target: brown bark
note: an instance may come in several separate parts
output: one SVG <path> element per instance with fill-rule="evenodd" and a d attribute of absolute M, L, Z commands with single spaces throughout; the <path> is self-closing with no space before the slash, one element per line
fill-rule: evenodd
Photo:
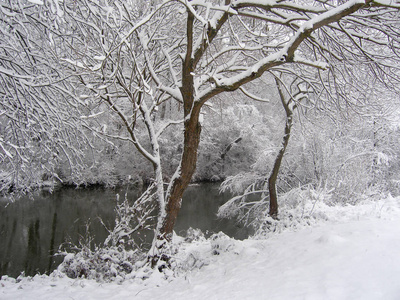
<path fill-rule="evenodd" d="M 159 233 L 159 239 L 170 241 L 177 216 L 181 206 L 182 197 L 191 180 L 193 174 L 196 168 L 198 147 L 200 141 L 201 127 L 199 120 L 201 105 L 194 103 L 194 86 L 193 73 L 195 66 L 195 62 L 192 56 L 193 46 L 193 28 L 194 16 L 188 11 L 187 28 L 187 48 L 185 57 L 182 68 L 182 83 L 181 92 L 183 100 L 185 122 L 184 123 L 184 144 L 179 173 L 174 178 L 172 182 L 170 191 L 166 198 L 166 215 Z"/>
<path fill-rule="evenodd" d="M 272 171 L 268 180 L 268 185 L 270 200 L 269 215 L 273 218 L 277 218 L 278 214 L 278 204 L 276 187 L 276 183 L 278 176 L 282 160 L 286 150 L 290 137 L 291 129 L 293 120 L 292 119 L 293 112 L 286 101 L 283 92 L 277 79 L 275 79 L 281 101 L 284 107 L 286 115 L 285 133 L 283 139 L 281 148 L 275 160 L 274 165 Z"/>
<path fill-rule="evenodd" d="M 285 135 L 283 139 L 282 146 L 277 156 L 270 176 L 268 180 L 268 185 L 270 200 L 269 215 L 274 218 L 277 218 L 278 212 L 278 205 L 277 198 L 276 183 L 280 168 L 282 160 L 286 150 L 289 140 L 290 136 L 290 132 L 292 124 L 292 116 L 290 115 L 287 119 L 285 127 Z"/>
<path fill-rule="evenodd" d="M 201 127 L 200 123 L 198 121 L 198 113 L 192 113 L 192 117 L 184 123 L 184 147 L 181 160 L 180 175 L 174 179 L 169 196 L 167 194 L 166 215 L 160 233 L 164 239 L 168 241 L 171 239 L 173 230 L 181 205 L 182 197 L 191 180 L 193 174 L 196 168 L 198 146 L 200 141 Z"/>
<path fill-rule="evenodd" d="M 198 63 L 208 47 L 218 33 L 223 24 L 228 20 L 228 13 L 225 13 L 218 21 L 215 28 L 209 25 L 206 36 L 198 49 L 193 49 L 193 33 L 194 15 L 188 10 L 186 34 L 187 40 L 187 45 L 186 54 L 182 66 L 182 87 L 180 88 L 183 100 L 184 112 L 184 146 L 180 164 L 180 172 L 178 176 L 174 177 L 170 191 L 166 198 L 166 215 L 159 233 L 159 239 L 170 241 L 173 230 L 181 205 L 182 197 L 184 192 L 188 186 L 195 171 L 197 160 L 197 153 L 200 140 L 201 128 L 199 121 L 200 110 L 204 102 L 194 102 L 194 84 L 193 73 Z M 226 5 L 230 3 L 230 0 L 225 0 Z"/>

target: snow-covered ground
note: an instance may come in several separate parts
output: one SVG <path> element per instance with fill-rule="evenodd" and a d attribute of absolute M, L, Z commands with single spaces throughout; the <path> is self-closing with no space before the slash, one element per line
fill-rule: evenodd
<path fill-rule="evenodd" d="M 368 202 L 361 205 L 335 208 L 325 206 L 315 207 L 315 212 L 327 214 L 327 220 L 310 227 L 304 227 L 270 234 L 264 239 L 251 239 L 243 241 L 236 241 L 223 236 L 216 240 L 205 240 L 181 245 L 182 253 L 179 259 L 188 266 L 203 265 L 165 280 L 159 272 L 155 272 L 146 280 L 131 279 L 120 283 L 99 283 L 93 280 L 71 279 L 57 275 L 15 279 L 4 277 L 0 282 L 0 299 L 167 299 L 301 299 L 360 299 L 364 300 L 375 299 L 395 300 L 400 299 L 400 198 L 390 198 L 376 202 Z"/>

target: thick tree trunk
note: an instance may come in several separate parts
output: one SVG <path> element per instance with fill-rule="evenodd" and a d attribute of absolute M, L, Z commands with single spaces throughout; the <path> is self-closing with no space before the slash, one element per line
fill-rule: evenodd
<path fill-rule="evenodd" d="M 156 238 L 157 242 L 157 253 L 152 258 L 152 266 L 154 267 L 160 259 L 168 262 L 169 258 L 167 254 L 164 253 L 164 249 L 171 240 L 173 231 L 179 211 L 181 207 L 182 197 L 184 192 L 188 186 L 195 171 L 197 160 L 197 153 L 200 140 L 201 129 L 201 125 L 199 121 L 199 117 L 202 104 L 194 102 L 194 83 L 193 74 L 195 62 L 192 56 L 193 48 L 193 30 L 194 16 L 188 11 L 187 28 L 187 52 L 182 67 L 182 87 L 180 88 L 183 100 L 184 114 L 184 146 L 180 164 L 171 181 L 165 197 L 165 212 L 161 221 L 161 226 L 158 230 Z"/>
<path fill-rule="evenodd" d="M 180 164 L 169 185 L 165 199 L 165 211 L 162 215 L 161 225 L 156 234 L 155 240 L 156 244 L 153 244 L 153 248 L 150 259 L 152 267 L 156 266 L 160 260 L 166 263 L 167 267 L 169 264 L 169 260 L 168 245 L 172 238 L 173 232 L 177 217 L 181 207 L 182 199 L 183 194 L 190 182 L 193 174 L 195 172 L 197 160 L 197 153 L 200 140 L 201 126 L 198 120 L 200 109 L 200 105 L 197 109 L 193 109 L 190 115 L 191 117 L 184 122 L 184 147 Z M 158 268 L 164 268 L 166 264 L 161 264 Z"/>
<path fill-rule="evenodd" d="M 201 105 L 194 104 L 194 80 L 193 76 L 194 66 L 194 61 L 192 56 L 193 48 L 193 31 L 194 17 L 192 13 L 188 12 L 187 27 L 187 44 L 186 55 L 182 67 L 182 87 L 180 88 L 183 100 L 184 112 L 184 146 L 180 164 L 169 186 L 166 197 L 166 215 L 159 233 L 161 239 L 170 241 L 178 213 L 180 209 L 183 194 L 189 184 L 196 167 L 197 157 L 197 152 L 200 140 L 201 126 L 199 122 L 199 118 Z"/>
<path fill-rule="evenodd" d="M 183 194 L 190 182 L 193 174 L 195 172 L 197 160 L 197 152 L 200 139 L 201 130 L 201 126 L 198 120 L 198 114 L 192 114 L 192 117 L 185 122 L 184 127 L 184 147 L 180 165 L 171 182 L 165 198 L 165 211 L 162 215 L 161 226 L 156 234 L 154 248 L 150 256 L 152 268 L 156 266 L 160 260 L 164 262 L 164 264 L 159 265 L 159 268 L 164 268 L 166 263 L 168 267 L 170 257 L 168 251 L 168 245 L 171 241 L 176 220 L 181 207 L 182 199 Z"/>
<path fill-rule="evenodd" d="M 193 112 L 192 113 L 192 117 L 184 123 L 184 148 L 179 169 L 173 179 L 169 193 L 167 194 L 166 205 L 166 216 L 163 222 L 160 232 L 163 238 L 168 241 L 171 239 L 173 230 L 181 205 L 182 197 L 184 192 L 188 186 L 195 171 L 197 160 L 197 152 L 200 140 L 201 126 L 198 120 L 198 114 Z"/>

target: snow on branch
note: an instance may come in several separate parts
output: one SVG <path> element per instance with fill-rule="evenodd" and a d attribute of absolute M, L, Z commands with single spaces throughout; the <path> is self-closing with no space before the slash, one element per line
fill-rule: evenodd
<path fill-rule="evenodd" d="M 144 56 L 146 63 L 146 65 L 150 73 L 152 78 L 157 85 L 157 88 L 162 91 L 167 93 L 168 94 L 172 97 L 179 101 L 182 101 L 182 97 L 181 93 L 177 87 L 174 88 L 172 87 L 167 86 L 163 84 L 161 79 L 158 75 L 156 69 L 153 65 L 152 61 L 149 55 L 149 50 L 148 52 L 146 45 L 145 47 L 146 42 L 146 38 L 142 34 L 138 34 L 139 39 L 143 47 L 144 51 Z M 176 85 L 179 82 L 175 82 Z M 172 70 L 170 69 L 170 71 L 174 71 Z M 175 72 L 172 73 L 175 74 Z M 168 56 L 167 59 L 168 61 Z"/>
<path fill-rule="evenodd" d="M 301 21 L 308 20 L 308 18 L 304 16 L 300 16 L 296 14 L 285 16 L 284 17 L 280 15 L 279 17 L 269 16 L 265 15 L 265 14 L 248 11 L 240 11 L 238 14 L 241 16 L 257 19 L 265 21 L 272 23 L 284 25 L 292 24 L 295 21 Z"/>
<path fill-rule="evenodd" d="M 322 6 L 314 6 L 306 5 L 302 4 L 302 5 L 287 1 L 263 0 L 233 0 L 232 3 L 233 7 L 238 8 L 251 7 L 255 7 L 260 8 L 265 10 L 269 10 L 273 8 L 277 8 L 284 9 L 290 11 L 301 12 L 316 13 L 320 13 L 326 11 Z"/>
<path fill-rule="evenodd" d="M 203 0 L 194 0 L 190 2 L 192 6 L 201 6 L 207 8 L 208 12 L 209 11 L 213 10 L 228 13 L 234 15 L 238 14 L 237 13 L 237 11 L 233 9 L 230 5 L 215 5 L 209 2 L 207 3 Z"/>
<path fill-rule="evenodd" d="M 400 3 L 399 1 L 387 0 L 373 0 L 373 4 L 375 4 L 379 6 L 389 7 L 394 8 L 400 8 Z"/>
<path fill-rule="evenodd" d="M 295 53 L 293 60 L 293 62 L 298 63 L 305 65 L 306 65 L 319 69 L 326 70 L 329 66 L 329 64 L 325 62 L 319 61 L 312 61 L 302 57 L 299 55 Z"/>
<path fill-rule="evenodd" d="M 248 97 L 252 99 L 260 102 L 264 102 L 269 103 L 270 101 L 269 99 L 265 99 L 257 96 L 253 94 L 248 91 L 242 86 L 238 88 L 240 89 L 240 91 Z"/>
<path fill-rule="evenodd" d="M 362 8 L 372 1 L 352 0 L 333 8 L 329 9 L 314 8 L 308 7 L 301 9 L 294 5 L 288 4 L 284 2 L 266 1 L 242 1 L 238 0 L 232 2 L 232 6 L 238 9 L 248 7 L 279 7 L 279 8 L 291 6 L 292 10 L 298 9 L 302 11 L 306 10 L 314 13 L 309 16 L 310 19 L 298 26 L 291 38 L 287 42 L 281 41 L 282 47 L 275 47 L 277 51 L 258 59 L 258 61 L 250 66 L 241 66 L 241 68 L 236 69 L 236 73 L 229 77 L 224 77 L 221 69 L 217 75 L 213 77 L 215 86 L 202 91 L 198 96 L 200 102 L 204 102 L 216 95 L 224 91 L 232 91 L 262 75 L 267 70 L 288 63 L 298 63 L 320 69 L 326 69 L 329 65 L 322 61 L 312 61 L 295 53 L 303 42 L 308 38 L 312 42 L 315 37 L 310 37 L 313 32 L 325 26 L 338 21 Z M 230 71 L 226 67 L 225 71 Z M 220 69 L 224 67 L 220 66 Z"/>
<path fill-rule="evenodd" d="M 173 2 L 173 0 L 167 0 L 157 7 L 149 14 L 140 21 L 133 26 L 129 31 L 121 40 L 117 46 L 115 46 L 115 48 L 110 51 L 110 53 L 118 49 L 128 40 L 130 36 L 136 32 L 140 28 L 150 21 L 156 13 L 158 13 L 160 9 L 168 3 L 171 2 Z"/>
<path fill-rule="evenodd" d="M 169 126 L 174 125 L 182 124 L 185 121 L 183 120 L 179 120 L 175 121 L 173 120 L 169 120 L 167 123 L 163 124 L 163 125 L 158 131 L 155 136 L 156 136 L 157 139 Z"/>
<path fill-rule="evenodd" d="M 207 22 L 202 16 L 198 14 L 193 6 L 192 2 L 190 2 L 186 0 L 176 0 L 179 2 L 183 4 L 194 17 L 204 25 L 208 24 L 207 23 Z"/>
<path fill-rule="evenodd" d="M 7 69 L 1 66 L 0 67 L 0 73 L 5 75 L 11 77 L 22 79 L 33 79 L 33 77 L 31 76 L 17 74 L 14 70 Z"/>
<path fill-rule="evenodd" d="M 229 78 L 215 79 L 215 83 L 217 87 L 223 88 L 228 90 L 232 88 L 232 90 L 237 88 L 243 84 L 248 82 L 255 78 L 260 76 L 263 72 L 271 67 L 279 65 L 284 63 L 283 55 L 283 51 L 275 53 L 260 60 L 252 66 L 248 67 L 242 72 Z"/>
<path fill-rule="evenodd" d="M 80 68 L 85 69 L 88 67 L 83 64 L 83 63 L 76 61 L 74 61 L 70 59 L 63 59 L 63 58 L 59 60 L 64 61 L 74 66 Z"/>
<path fill-rule="evenodd" d="M 0 138 L 0 146 L 3 151 L 7 157 L 8 156 L 11 160 L 13 157 L 13 156 L 4 146 L 2 142 L 3 140 L 3 138 Z"/>

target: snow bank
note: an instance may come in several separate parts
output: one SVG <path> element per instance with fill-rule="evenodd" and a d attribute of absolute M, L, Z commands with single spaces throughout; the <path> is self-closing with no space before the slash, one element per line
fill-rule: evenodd
<path fill-rule="evenodd" d="M 190 244 L 182 238 L 176 238 L 179 249 L 175 260 L 181 271 L 166 278 L 165 274 L 155 272 L 146 280 L 133 279 L 125 281 L 120 284 L 114 283 L 101 284 L 92 280 L 78 279 L 70 279 L 56 272 L 49 276 L 39 276 L 15 279 L 3 277 L 0 283 L 0 299 L 148 299 L 281 299 L 400 299 L 400 198 L 389 198 L 375 202 L 368 202 L 355 206 L 333 207 L 318 207 L 330 218 L 319 224 L 267 235 L 263 239 L 233 240 L 221 233 L 207 240 L 199 234 L 194 234 Z"/>

